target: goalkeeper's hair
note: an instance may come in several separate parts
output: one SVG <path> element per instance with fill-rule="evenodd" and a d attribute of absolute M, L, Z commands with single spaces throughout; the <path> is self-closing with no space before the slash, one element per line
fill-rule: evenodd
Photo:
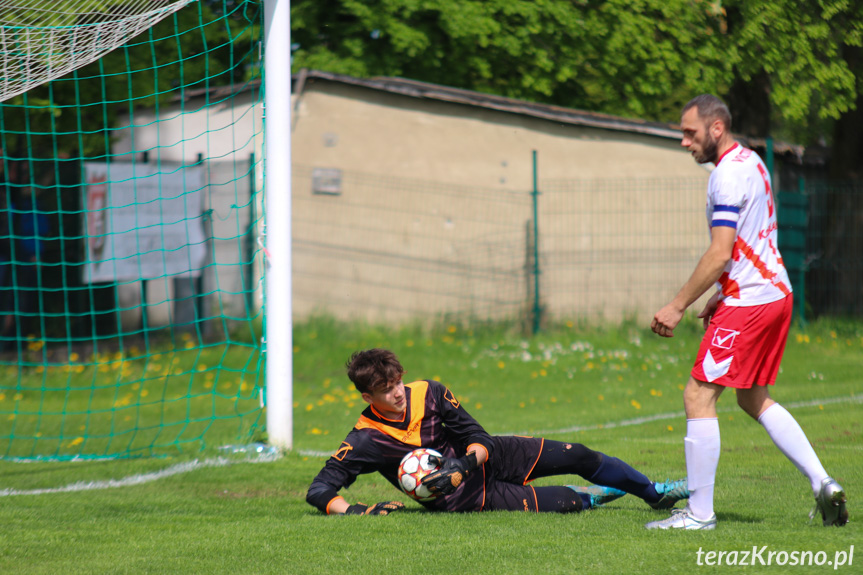
<path fill-rule="evenodd" d="M 697 108 L 699 118 L 704 119 L 709 125 L 716 120 L 722 121 L 725 126 L 726 131 L 730 132 L 732 128 L 732 117 L 728 108 L 724 102 L 716 96 L 709 94 L 701 94 L 688 102 L 682 110 L 682 114 L 684 114 L 693 107 Z"/>
<path fill-rule="evenodd" d="M 375 348 L 367 350 L 354 352 L 346 365 L 348 376 L 360 393 L 373 393 L 386 387 L 389 383 L 399 381 L 404 373 L 404 369 L 395 354 L 390 350 Z"/>

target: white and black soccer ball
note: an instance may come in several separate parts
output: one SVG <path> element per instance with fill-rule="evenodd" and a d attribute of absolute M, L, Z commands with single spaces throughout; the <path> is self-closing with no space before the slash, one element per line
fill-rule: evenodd
<path fill-rule="evenodd" d="M 421 482 L 423 478 L 439 469 L 439 465 L 433 465 L 429 460 L 430 455 L 442 457 L 440 453 L 432 449 L 420 448 L 409 453 L 401 460 L 398 470 L 398 482 L 403 491 L 412 498 L 418 501 L 425 502 L 436 499 L 440 494 L 433 493 L 425 486 Z"/>

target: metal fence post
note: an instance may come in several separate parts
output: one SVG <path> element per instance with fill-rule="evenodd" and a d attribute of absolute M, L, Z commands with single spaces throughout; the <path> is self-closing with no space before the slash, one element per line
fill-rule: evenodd
<path fill-rule="evenodd" d="M 538 333 L 540 327 L 541 313 L 539 283 L 540 268 L 538 242 L 538 175 L 537 150 L 532 150 L 533 176 L 533 189 L 532 193 L 533 205 L 533 255 L 534 297 L 532 314 L 533 318 L 532 332 L 534 334 Z"/>

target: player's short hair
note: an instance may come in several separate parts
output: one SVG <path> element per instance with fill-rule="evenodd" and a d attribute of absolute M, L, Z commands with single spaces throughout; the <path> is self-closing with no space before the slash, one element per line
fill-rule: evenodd
<path fill-rule="evenodd" d="M 385 349 L 375 348 L 367 350 L 354 352 L 346 365 L 348 376 L 360 393 L 373 393 L 378 390 L 386 387 L 389 383 L 400 380 L 405 371 L 394 353 Z"/>
<path fill-rule="evenodd" d="M 732 127 L 732 116 L 726 104 L 719 98 L 711 94 L 701 94 L 688 102 L 682 110 L 682 114 L 684 114 L 693 107 L 697 109 L 699 118 L 704 119 L 708 124 L 712 124 L 716 120 L 722 121 L 725 126 L 726 131 L 730 132 Z"/>

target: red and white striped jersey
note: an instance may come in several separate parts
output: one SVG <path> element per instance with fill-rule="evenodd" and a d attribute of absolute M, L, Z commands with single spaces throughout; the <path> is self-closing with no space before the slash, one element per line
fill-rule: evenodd
<path fill-rule="evenodd" d="M 737 306 L 749 306 L 769 303 L 780 300 L 791 293 L 791 285 L 778 248 L 777 217 L 770 177 L 765 165 L 756 153 L 735 143 L 719 160 L 709 179 L 707 199 L 707 217 L 709 229 L 715 226 L 732 227 L 737 231 L 733 254 L 718 282 L 726 305 Z"/>

